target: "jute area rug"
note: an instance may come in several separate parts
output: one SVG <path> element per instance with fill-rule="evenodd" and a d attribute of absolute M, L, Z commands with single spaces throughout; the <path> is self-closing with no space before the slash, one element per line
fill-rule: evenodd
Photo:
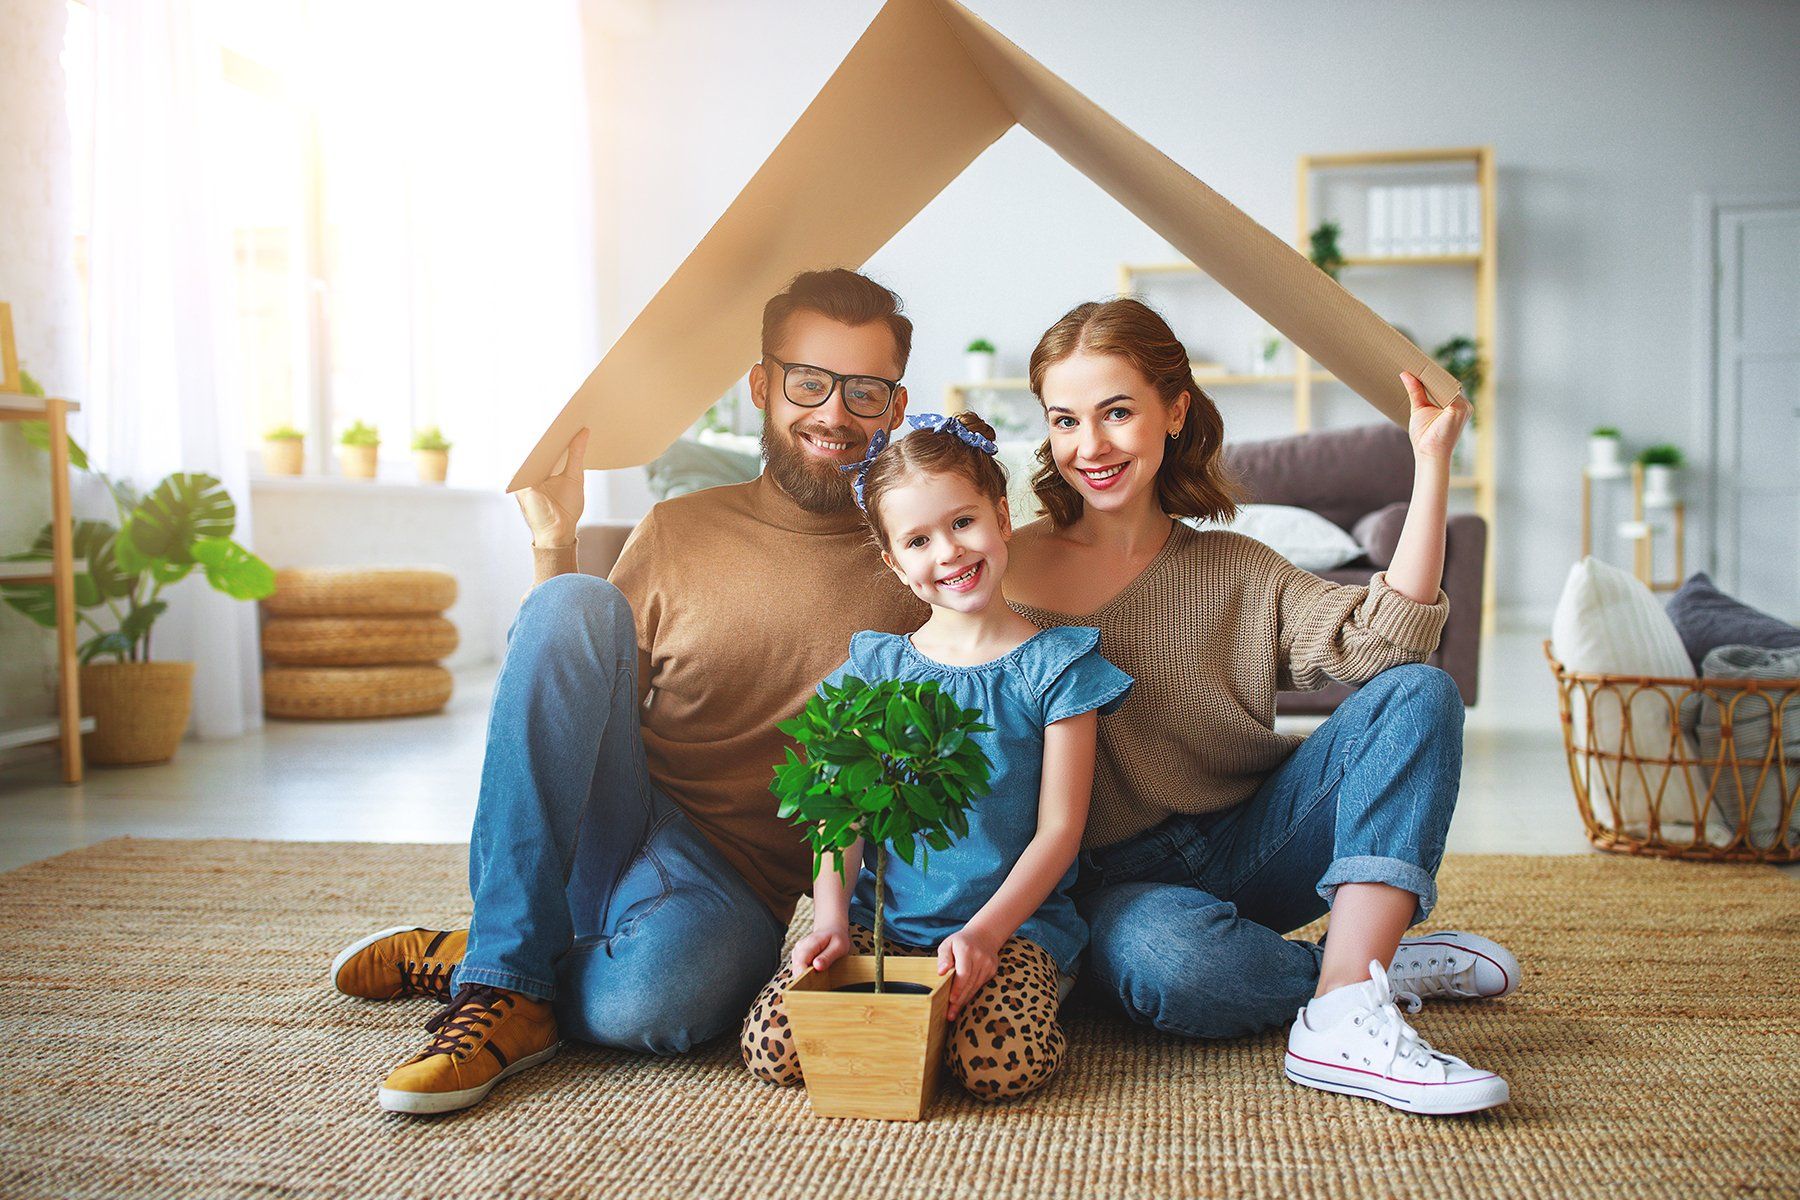
<path fill-rule="evenodd" d="M 430 1001 L 369 1004 L 337 996 L 323 981 L 330 955 L 353 934 L 406 921 L 456 923 L 466 910 L 464 850 L 455 846 L 118 840 L 0 875 L 0 1194 L 11 1196 L 425 1197 L 546 1196 L 1154 1197 L 1793 1196 L 1800 1194 L 1800 888 L 1775 871 L 1593 857 L 1454 857 L 1444 865 L 1438 927 L 1468 927 L 1505 940 L 1526 964 L 1525 989 L 1503 1003 L 1430 1005 L 1415 1021 L 1424 1034 L 1510 1078 L 1513 1103 L 1475 1118 L 1424 1118 L 1291 1086 L 1280 1077 L 1281 1035 L 1217 1044 L 1189 1044 L 1074 1006 L 1064 1012 L 1073 1048 L 1058 1081 L 1026 1102 L 989 1109 L 949 1089 L 923 1124 L 816 1119 L 800 1090 L 773 1089 L 747 1077 L 729 1040 L 673 1061 L 571 1046 L 550 1065 L 505 1083 L 483 1107 L 427 1120 L 381 1114 L 373 1093 L 386 1069 L 421 1044 Z M 705 945 L 667 969 L 702 969 Z"/>

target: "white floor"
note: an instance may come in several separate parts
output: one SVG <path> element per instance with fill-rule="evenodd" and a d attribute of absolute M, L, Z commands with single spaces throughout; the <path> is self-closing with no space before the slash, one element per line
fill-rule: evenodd
<path fill-rule="evenodd" d="M 259 733 L 227 741 L 187 742 L 171 764 L 138 768 L 92 768 L 84 785 L 62 786 L 53 759 L 42 757 L 0 766 L 0 871 L 123 834 L 142 837 L 457 842 L 467 839 L 478 789 L 486 716 L 495 671 L 491 667 L 463 670 L 448 710 L 432 716 L 372 722 L 271 722 Z M 1463 789 L 1449 847 L 1452 852 L 1547 854 L 1587 852 L 1568 777 L 1557 724 L 1554 688 L 1536 634 L 1498 634 L 1487 648 L 1480 705 L 1468 712 Z"/>

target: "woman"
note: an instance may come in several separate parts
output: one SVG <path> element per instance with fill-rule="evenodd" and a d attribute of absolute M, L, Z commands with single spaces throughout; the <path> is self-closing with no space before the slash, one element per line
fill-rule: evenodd
<path fill-rule="evenodd" d="M 1505 1102 L 1506 1081 L 1428 1047 L 1404 1021 L 1393 996 L 1503 996 L 1518 984 L 1517 964 L 1501 946 L 1465 933 L 1402 940 L 1406 929 L 1428 915 L 1460 775 L 1462 704 L 1448 676 L 1422 664 L 1439 639 L 1448 607 L 1440 587 L 1451 448 L 1470 414 L 1465 400 L 1439 410 L 1407 374 L 1416 469 L 1412 500 L 1392 565 L 1364 586 L 1333 585 L 1297 568 L 1263 544 L 1225 530 L 1199 532 L 1172 517 L 1230 518 L 1237 508 L 1220 461 L 1224 430 L 1216 408 L 1193 379 L 1185 350 L 1158 314 L 1137 300 L 1081 304 L 1046 332 L 1030 359 L 1030 381 L 1051 425 L 1032 484 L 1049 515 L 1017 533 L 1008 602 L 1039 626 L 1099 626 L 1105 655 L 1138 682 L 1121 711 L 1100 721 L 1100 755 L 1077 892 L 1093 936 L 1084 974 L 1090 988 L 1137 1020 L 1187 1037 L 1235 1037 L 1294 1019 L 1284 1070 L 1291 1081 L 1427 1113 L 1467 1112 Z M 1273 732 L 1275 691 L 1320 686 L 1329 678 L 1365 685 L 1306 740 Z M 1281 936 L 1330 910 L 1332 924 L 1325 946 Z"/>

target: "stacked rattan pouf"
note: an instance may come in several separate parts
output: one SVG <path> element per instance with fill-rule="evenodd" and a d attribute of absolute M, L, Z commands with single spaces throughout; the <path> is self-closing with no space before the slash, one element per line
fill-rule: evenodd
<path fill-rule="evenodd" d="M 455 577 L 443 571 L 414 568 L 318 568 L 279 570 L 274 593 L 263 602 L 264 707 L 270 717 L 313 719 L 365 718 L 421 714 L 440 710 L 452 695 L 452 675 L 438 662 L 457 648 L 457 628 L 442 615 L 457 598 Z"/>

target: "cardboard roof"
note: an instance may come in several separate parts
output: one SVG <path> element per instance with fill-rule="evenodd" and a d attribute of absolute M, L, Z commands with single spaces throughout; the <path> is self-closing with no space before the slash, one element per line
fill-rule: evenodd
<path fill-rule="evenodd" d="M 863 264 L 989 146 L 1017 123 L 1103 189 L 1380 412 L 1405 425 L 1409 406 L 1398 372 L 1411 370 L 1441 406 L 1460 392 L 1455 378 L 1297 252 L 954 0 L 888 0 L 821 91 L 722 216 L 616 342 L 537 443 L 507 490 L 533 485 L 551 474 L 572 435 L 585 425 L 593 431 L 586 462 L 590 470 L 640 465 L 660 454 L 758 358 L 762 306 L 802 270 Z M 832 186 L 816 186 L 822 167 Z"/>

